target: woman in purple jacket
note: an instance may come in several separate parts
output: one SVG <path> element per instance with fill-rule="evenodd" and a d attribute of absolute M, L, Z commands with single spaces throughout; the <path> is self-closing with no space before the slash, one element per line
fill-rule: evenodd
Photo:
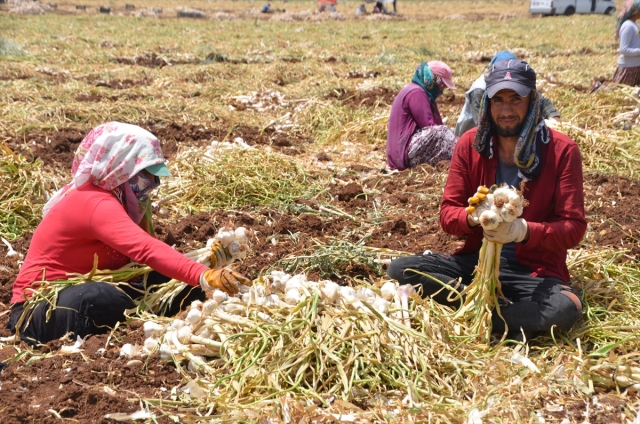
<path fill-rule="evenodd" d="M 436 104 L 436 100 L 446 88 L 455 89 L 452 79 L 452 72 L 449 66 L 440 61 L 422 62 L 417 68 L 410 84 L 403 88 L 397 96 L 392 106 L 388 126 L 388 133 L 386 149 L 387 155 L 387 164 L 390 170 L 402 170 L 414 167 L 423 163 L 433 165 L 442 160 L 450 160 L 457 138 L 449 128 L 444 125 Z"/>

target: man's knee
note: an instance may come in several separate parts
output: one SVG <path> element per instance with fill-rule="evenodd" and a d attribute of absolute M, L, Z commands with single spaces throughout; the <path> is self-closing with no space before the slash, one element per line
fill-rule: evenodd
<path fill-rule="evenodd" d="M 548 330 L 552 329 L 554 326 L 562 330 L 567 331 L 577 322 L 581 315 L 581 311 L 578 306 L 572 298 L 560 292 L 551 296 L 545 304 L 542 309 L 543 326 Z"/>
<path fill-rule="evenodd" d="M 401 257 L 391 262 L 387 270 L 387 275 L 391 278 L 399 281 L 400 284 L 402 284 L 404 280 L 408 277 L 405 273 L 406 270 L 412 266 L 409 263 L 410 257 Z"/>

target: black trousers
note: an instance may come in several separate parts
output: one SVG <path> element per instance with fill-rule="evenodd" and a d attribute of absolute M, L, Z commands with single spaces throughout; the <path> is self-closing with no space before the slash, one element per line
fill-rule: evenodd
<path fill-rule="evenodd" d="M 108 333 L 118 322 L 125 320 L 124 314 L 126 310 L 135 307 L 134 299 L 141 297 L 141 292 L 135 289 L 143 289 L 143 283 L 131 283 L 127 285 L 119 285 L 120 289 L 110 284 L 102 282 L 89 282 L 68 287 L 60 292 L 56 306 L 51 312 L 50 318 L 46 320 L 46 315 L 51 306 L 43 302 L 36 306 L 23 322 L 20 331 L 20 338 L 31 345 L 43 344 L 72 332 L 73 341 L 78 337 L 84 338 L 88 335 Z M 198 287 L 189 286 L 176 296 L 170 307 L 159 313 L 165 316 L 172 316 L 180 311 L 181 306 L 188 305 L 195 300 L 205 300 L 206 294 Z M 14 334 L 20 317 L 24 310 L 24 303 L 17 303 L 12 306 L 10 318 L 7 326 Z M 156 272 L 151 272 L 147 280 L 147 285 L 151 286 L 165 283 L 171 279 Z"/>
<path fill-rule="evenodd" d="M 571 292 L 580 299 L 580 293 L 556 277 L 532 277 L 530 269 L 515 260 L 502 257 L 500 264 L 500 279 L 503 293 L 512 303 L 500 306 L 504 322 L 495 312 L 492 317 L 493 332 L 502 333 L 505 329 L 505 320 L 510 333 L 522 331 L 533 333 L 550 330 L 554 325 L 563 330 L 569 330 L 581 316 L 576 304 L 565 292 Z M 423 296 L 430 296 L 439 303 L 455 307 L 460 307 L 460 300 L 453 302 L 449 300 L 456 296 L 447 288 L 429 278 L 410 271 L 413 269 L 433 277 L 448 285 L 455 285 L 461 278 L 461 286 L 456 290 L 460 291 L 472 281 L 474 269 L 478 262 L 478 252 L 461 255 L 431 254 L 398 258 L 390 264 L 387 272 L 390 277 L 397 280 L 401 284 L 409 284 L 422 287 Z"/>

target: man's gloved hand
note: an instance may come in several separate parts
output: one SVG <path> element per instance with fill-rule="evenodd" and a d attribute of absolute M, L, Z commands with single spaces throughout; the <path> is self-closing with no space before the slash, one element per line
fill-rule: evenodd
<path fill-rule="evenodd" d="M 526 238 L 528 227 L 526 220 L 517 217 L 512 223 L 502 222 L 495 230 L 484 230 L 484 235 L 486 239 L 490 241 L 504 244 L 512 242 L 521 242 Z"/>
<path fill-rule="evenodd" d="M 233 258 L 231 254 L 222 245 L 220 241 L 216 239 L 211 246 L 212 253 L 210 257 L 211 263 L 210 268 L 215 269 L 219 269 L 231 264 L 233 262 Z"/>
<path fill-rule="evenodd" d="M 205 292 L 212 291 L 216 289 L 223 291 L 230 295 L 236 294 L 239 290 L 237 285 L 242 284 L 248 286 L 252 284 L 251 280 L 232 270 L 224 268 L 222 269 L 211 269 L 204 272 L 203 273 L 200 278 L 200 286 Z"/>

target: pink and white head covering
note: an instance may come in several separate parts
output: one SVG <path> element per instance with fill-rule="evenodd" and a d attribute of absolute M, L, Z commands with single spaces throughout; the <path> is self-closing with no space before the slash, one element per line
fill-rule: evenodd
<path fill-rule="evenodd" d="M 76 151 L 72 167 L 73 180 L 55 193 L 43 208 L 43 217 L 66 195 L 69 190 L 91 183 L 108 191 L 112 191 L 148 166 L 165 163 L 159 140 L 151 133 L 135 125 L 117 122 L 109 122 L 96 127 L 87 134 Z"/>

